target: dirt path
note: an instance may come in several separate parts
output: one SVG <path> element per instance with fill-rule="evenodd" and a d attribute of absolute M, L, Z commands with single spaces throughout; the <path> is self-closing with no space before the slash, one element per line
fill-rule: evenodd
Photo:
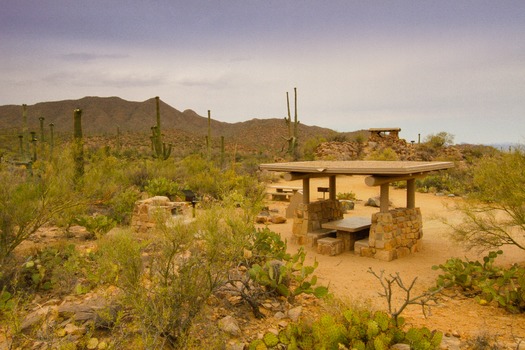
<path fill-rule="evenodd" d="M 320 283 L 330 286 L 330 290 L 338 297 L 351 303 L 386 310 L 387 306 L 386 301 L 377 295 L 382 289 L 378 279 L 368 272 L 371 267 L 377 274 L 384 269 L 385 275 L 399 273 L 406 285 L 417 277 L 415 293 L 419 293 L 434 285 L 439 272 L 432 270 L 432 265 L 438 265 L 453 257 L 480 259 L 484 254 L 479 255 L 474 252 L 466 252 L 449 239 L 450 228 L 441 221 L 443 217 L 456 222 L 460 220 L 459 214 L 450 209 L 461 198 L 416 193 L 416 206 L 420 207 L 423 215 L 423 246 L 422 251 L 404 258 L 388 262 L 380 261 L 372 258 L 360 257 L 348 252 L 333 257 L 321 255 L 311 248 L 306 248 L 308 262 L 312 263 L 315 259 L 320 263 L 316 272 Z M 407 323 L 426 327 L 465 338 L 472 338 L 481 335 L 486 335 L 502 344 L 517 344 L 516 338 L 525 339 L 525 315 L 511 315 L 493 305 L 481 306 L 473 299 L 444 297 L 426 318 L 418 306 L 410 306 L 404 313 Z M 359 200 L 353 211 L 348 212 L 345 216 L 368 216 L 379 209 L 365 206 L 364 202 L 370 197 L 379 195 L 379 187 L 366 187 L 363 176 L 337 177 L 337 193 L 353 191 Z M 525 263 L 523 252 L 518 249 L 506 248 L 497 261 L 502 264 L 518 262 Z M 285 224 L 269 226 L 273 231 L 278 232 L 290 242 L 292 227 L 292 219 Z M 394 205 L 401 208 L 406 202 L 406 191 L 391 189 L 390 198 Z M 328 186 L 328 179 L 311 179 L 311 199 L 322 198 L 322 194 L 317 192 L 317 186 Z M 269 208 L 278 209 L 283 216 L 288 203 L 282 202 L 269 202 Z M 301 180 L 282 183 L 292 186 L 302 186 Z M 297 245 L 288 243 L 290 251 L 298 249 Z"/>

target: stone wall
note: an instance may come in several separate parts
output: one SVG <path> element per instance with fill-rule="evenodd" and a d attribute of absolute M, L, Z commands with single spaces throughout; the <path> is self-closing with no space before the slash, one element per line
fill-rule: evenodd
<path fill-rule="evenodd" d="M 385 213 L 378 212 L 372 215 L 372 222 L 368 242 L 368 247 L 364 247 L 360 249 L 360 256 L 370 256 L 381 260 L 388 261 L 406 256 L 410 254 L 419 251 L 421 247 L 421 241 L 423 233 L 422 228 L 422 216 L 419 208 L 410 209 L 406 208 L 397 208 Z"/>
<path fill-rule="evenodd" d="M 308 204 L 300 203 L 296 209 L 294 217 L 292 241 L 298 244 L 306 244 L 306 236 L 308 232 L 312 232 L 321 229 L 321 224 L 329 221 L 338 220 L 343 218 L 343 208 L 340 202 L 336 200 L 327 199 L 314 202 Z"/>
<path fill-rule="evenodd" d="M 164 222 L 164 223 L 174 215 L 182 213 L 183 209 L 187 207 L 187 202 L 171 202 L 168 197 L 160 196 L 156 196 L 151 198 L 140 200 L 135 203 L 131 221 L 131 228 L 139 232 L 145 232 L 155 227 L 158 222 Z"/>

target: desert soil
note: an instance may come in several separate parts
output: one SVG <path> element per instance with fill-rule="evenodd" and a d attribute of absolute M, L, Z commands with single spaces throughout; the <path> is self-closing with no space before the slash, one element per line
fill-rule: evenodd
<path fill-rule="evenodd" d="M 460 213 L 453 210 L 454 205 L 462 198 L 423 193 L 416 193 L 416 206 L 421 208 L 423 219 L 423 246 L 421 251 L 406 257 L 389 262 L 380 261 L 372 258 L 356 256 L 352 251 L 335 256 L 320 255 L 312 248 L 306 247 L 308 263 L 319 262 L 316 274 L 321 284 L 328 285 L 333 294 L 344 301 L 353 305 L 370 307 L 376 309 L 387 310 L 386 300 L 377 294 L 383 290 L 378 279 L 368 272 L 369 268 L 378 273 L 384 270 L 385 276 L 398 273 L 407 286 L 417 277 L 413 297 L 433 286 L 441 270 L 433 271 L 432 266 L 441 264 L 451 257 L 468 258 L 474 260 L 481 259 L 486 254 L 467 251 L 449 238 L 451 230 L 443 221 L 443 217 L 452 222 L 459 222 L 461 218 Z M 441 297 L 426 316 L 418 305 L 409 306 L 403 313 L 408 325 L 425 326 L 432 330 L 438 330 L 462 339 L 474 339 L 480 336 L 488 337 L 502 345 L 518 344 L 521 339 L 525 345 L 525 315 L 513 315 L 494 305 L 481 306 L 474 298 L 467 298 L 450 291 Z M 368 187 L 364 182 L 364 176 L 345 176 L 337 178 L 336 192 L 354 192 L 358 199 L 354 210 L 348 212 L 345 216 L 368 216 L 379 209 L 363 205 L 367 199 L 379 195 L 379 187 Z M 519 249 L 512 247 L 505 247 L 503 255 L 498 257 L 496 262 L 500 264 L 525 263 L 525 254 Z M 281 234 L 288 242 L 289 251 L 297 250 L 300 246 L 291 243 L 292 227 L 292 218 L 284 224 L 270 225 L 270 229 Z M 406 203 L 406 189 L 390 189 L 390 198 L 394 207 L 404 207 Z M 322 193 L 317 192 L 317 186 L 328 186 L 328 178 L 311 179 L 311 200 L 322 197 Z M 277 209 L 284 216 L 287 202 L 269 201 L 269 209 Z M 301 181 L 283 182 L 279 184 L 294 186 L 303 186 Z M 403 297 L 401 291 L 397 291 L 398 301 Z"/>

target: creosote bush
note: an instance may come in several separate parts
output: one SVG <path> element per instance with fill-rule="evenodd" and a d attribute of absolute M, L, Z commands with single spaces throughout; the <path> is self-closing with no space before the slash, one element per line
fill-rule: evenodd
<path fill-rule="evenodd" d="M 502 153 L 496 156 L 484 158 L 478 163 L 473 171 L 471 190 L 463 203 L 458 204 L 457 208 L 463 215 L 463 221 L 459 224 L 450 224 L 453 230 L 452 238 L 470 249 L 476 249 L 482 251 L 493 249 L 505 245 L 512 245 L 525 250 L 525 193 L 525 151 L 517 150 L 511 153 Z"/>

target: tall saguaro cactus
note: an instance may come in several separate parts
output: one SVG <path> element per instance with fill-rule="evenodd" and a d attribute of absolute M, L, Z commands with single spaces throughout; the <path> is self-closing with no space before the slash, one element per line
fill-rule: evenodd
<path fill-rule="evenodd" d="M 208 114 L 207 131 L 207 136 L 206 140 L 207 148 L 207 153 L 208 159 L 211 159 L 211 112 L 212 111 L 208 110 Z"/>
<path fill-rule="evenodd" d="M 78 181 L 83 177 L 84 173 L 84 161 L 83 140 L 82 125 L 81 121 L 82 111 L 81 109 L 75 109 L 73 113 L 74 123 L 74 131 L 73 150 L 73 154 L 75 166 L 75 179 Z"/>
<path fill-rule="evenodd" d="M 51 155 L 53 153 L 54 143 L 54 123 L 50 123 L 49 125 L 50 129 L 50 151 Z"/>
<path fill-rule="evenodd" d="M 30 139 L 27 120 L 27 105 L 23 103 L 22 108 L 22 131 L 21 136 L 22 134 L 21 145 L 21 161 L 25 162 L 29 162 L 31 158 L 30 151 Z"/>
<path fill-rule="evenodd" d="M 44 124 L 45 117 L 39 117 L 40 125 L 40 140 L 41 142 L 45 142 Z"/>
<path fill-rule="evenodd" d="M 294 120 L 292 123 L 291 117 L 289 97 L 288 91 L 286 94 L 287 102 L 287 108 L 288 116 L 285 120 L 288 127 L 288 136 L 287 140 L 288 144 L 288 152 L 294 159 L 297 157 L 298 135 L 297 137 L 298 129 L 298 124 L 299 124 L 297 112 L 297 88 L 294 88 L 294 100 L 295 104 L 294 109 Z"/>
<path fill-rule="evenodd" d="M 160 113 L 160 100 L 158 96 L 155 97 L 156 103 L 156 126 L 151 127 L 152 133 L 151 139 L 152 141 L 152 147 L 154 154 L 155 158 L 164 160 L 168 159 L 171 153 L 172 148 L 171 144 L 167 145 L 162 142 L 161 120 Z"/>

